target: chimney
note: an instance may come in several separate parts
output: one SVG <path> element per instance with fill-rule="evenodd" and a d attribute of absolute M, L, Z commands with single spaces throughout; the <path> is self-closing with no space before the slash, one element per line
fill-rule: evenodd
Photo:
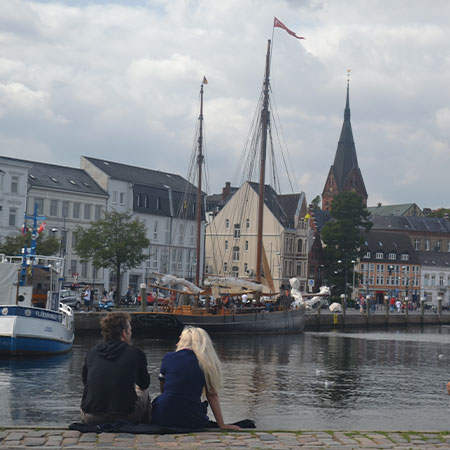
<path fill-rule="evenodd" d="M 222 200 L 224 201 L 229 197 L 231 189 L 231 184 L 228 180 L 225 184 L 225 187 L 223 187 L 222 194 Z"/>

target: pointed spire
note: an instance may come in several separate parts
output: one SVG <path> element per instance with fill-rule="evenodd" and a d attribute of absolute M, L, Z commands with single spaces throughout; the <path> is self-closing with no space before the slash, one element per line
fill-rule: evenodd
<path fill-rule="evenodd" d="M 347 72 L 347 90 L 346 105 L 344 113 L 344 120 L 350 120 L 350 116 L 349 97 L 349 85 L 350 73 L 351 69 L 348 69 Z"/>

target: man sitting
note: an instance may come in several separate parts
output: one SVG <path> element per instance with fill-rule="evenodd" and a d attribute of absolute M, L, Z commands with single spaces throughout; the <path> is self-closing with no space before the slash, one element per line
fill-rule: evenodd
<path fill-rule="evenodd" d="M 94 425 L 108 423 L 113 423 L 124 420 L 135 424 L 140 423 L 151 423 L 151 400 L 147 390 L 150 384 L 150 377 L 147 367 L 146 355 L 138 348 L 131 346 L 131 327 L 129 314 L 121 312 L 112 312 L 101 320 L 100 324 L 104 342 L 89 350 L 85 358 L 82 374 L 84 389 L 81 405 L 81 419 L 84 424 Z"/>

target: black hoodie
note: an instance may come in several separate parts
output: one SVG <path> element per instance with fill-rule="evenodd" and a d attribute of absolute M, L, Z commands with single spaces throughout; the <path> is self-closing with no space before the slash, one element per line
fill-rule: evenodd
<path fill-rule="evenodd" d="M 84 385 L 84 389 L 81 408 L 84 412 L 94 414 L 105 414 L 123 416 L 133 412 L 136 400 L 135 385 L 143 389 L 148 388 L 150 381 L 145 354 L 137 348 L 129 345 L 123 341 L 102 343 L 91 349 L 87 353 L 82 371 L 82 377 Z"/>

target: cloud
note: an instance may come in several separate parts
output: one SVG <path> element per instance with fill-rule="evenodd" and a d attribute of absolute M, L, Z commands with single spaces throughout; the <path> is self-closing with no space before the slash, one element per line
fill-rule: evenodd
<path fill-rule="evenodd" d="M 4 153 L 34 159 L 38 148 L 41 160 L 78 166 L 81 153 L 186 175 L 198 119 L 199 87 L 204 74 L 210 80 L 205 89 L 205 134 L 212 192 L 219 192 L 225 181 L 233 179 L 262 88 L 267 39 L 271 38 L 274 15 L 307 40 L 298 41 L 279 29 L 274 29 L 271 75 L 275 112 L 283 126 L 276 131 L 289 152 L 299 189 L 306 191 L 308 201 L 321 192 L 335 153 L 343 118 L 348 67 L 352 69 L 350 77 L 351 117 L 358 158 L 369 195 L 369 204 L 418 202 L 419 206 L 448 206 L 446 193 L 439 186 L 447 176 L 450 118 L 449 76 L 450 4 L 444 0 L 435 0 L 432 8 L 418 0 L 401 1 L 388 5 L 381 0 L 335 2 L 328 0 L 259 0 L 216 2 L 202 0 L 104 1 L 100 0 L 10 1 L 4 3 L 0 20 L 0 139 Z"/>

